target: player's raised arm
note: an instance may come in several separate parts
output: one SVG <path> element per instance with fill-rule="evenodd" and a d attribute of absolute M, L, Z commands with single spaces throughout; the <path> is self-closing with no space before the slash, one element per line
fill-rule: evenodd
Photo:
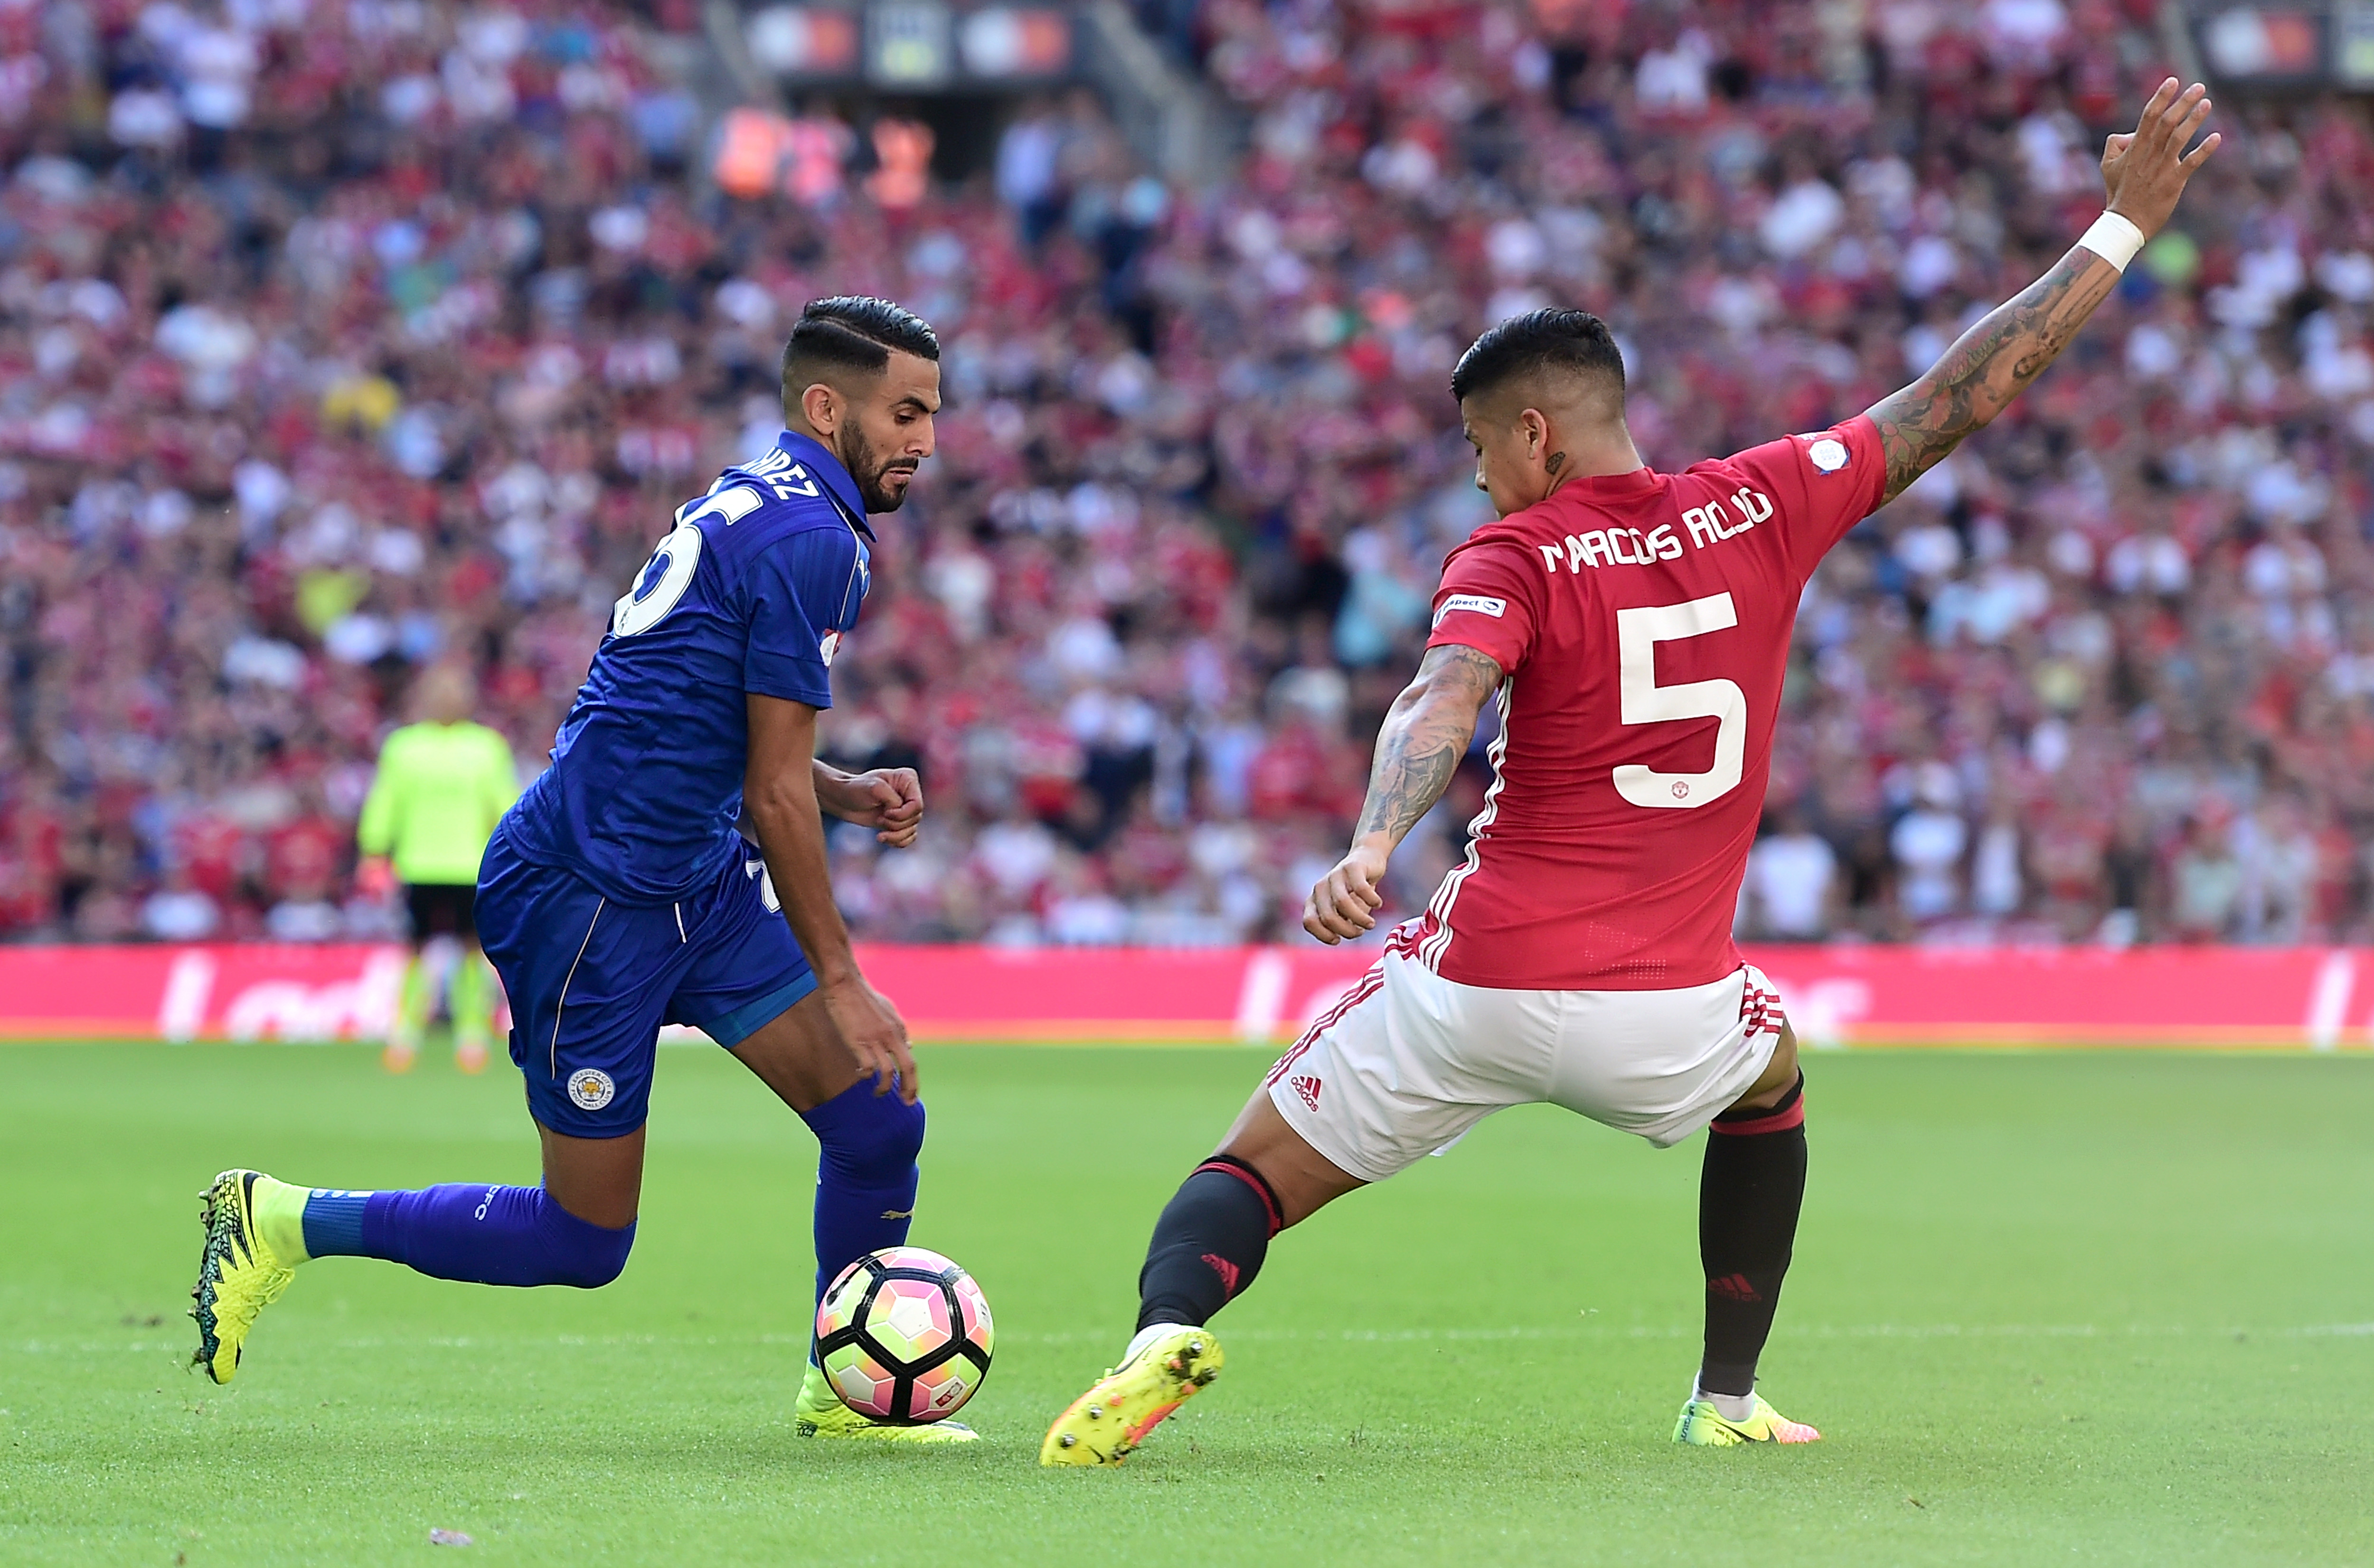
<path fill-rule="evenodd" d="M 2205 88 L 2198 84 L 2184 89 L 2170 76 L 2146 104 L 2135 132 L 2110 136 L 2101 161 L 2108 202 L 2104 215 L 2054 267 L 2021 294 L 1994 310 L 1956 341 L 1927 373 L 1867 411 L 1877 427 L 1887 466 L 1884 499 L 1892 499 L 1971 433 L 1988 424 L 2060 354 L 2116 284 L 2129 260 L 2168 221 L 2192 174 L 2212 155 L 2222 138 L 2214 132 L 2188 155 L 2184 150 L 2211 111 Z"/>
<path fill-rule="evenodd" d="M 751 693 L 746 695 L 749 739 L 745 800 L 785 918 L 813 967 L 827 1011 L 861 1065 L 876 1075 L 877 1094 L 890 1088 L 894 1072 L 901 1099 L 911 1105 L 918 1095 L 917 1073 L 903 1023 L 894 1006 L 869 985 L 857 966 L 844 923 L 834 902 L 813 763 L 817 709 L 808 704 Z"/>
<path fill-rule="evenodd" d="M 1471 743 L 1482 708 L 1501 683 L 1503 673 L 1498 661 L 1475 648 L 1447 643 L 1428 649 L 1415 680 L 1396 697 L 1381 730 L 1363 809 L 1350 850 L 1308 896 L 1303 925 L 1311 935 L 1331 945 L 1372 929 L 1383 897 L 1378 887 L 1394 848 L 1442 796 Z"/>

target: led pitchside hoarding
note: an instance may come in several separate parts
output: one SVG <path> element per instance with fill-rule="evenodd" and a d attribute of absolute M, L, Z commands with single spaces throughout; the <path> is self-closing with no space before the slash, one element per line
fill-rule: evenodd
<path fill-rule="evenodd" d="M 1939 949 L 1866 947 L 1756 947 L 1747 955 L 1772 977 L 1802 1037 L 1813 1048 L 1855 1045 L 2145 1045 L 2367 1049 L 2374 1045 L 2374 949 Z M 1310 946 L 1195 950 L 860 946 L 861 960 L 873 981 L 899 1005 L 916 1038 L 928 1042 L 1108 1042 L 1234 1041 L 1270 1047 L 1291 1039 L 1357 978 L 1374 954 Z M 0 1039 L 375 1039 L 392 1014 L 403 963 L 393 946 L 222 945 L 0 948 Z"/>

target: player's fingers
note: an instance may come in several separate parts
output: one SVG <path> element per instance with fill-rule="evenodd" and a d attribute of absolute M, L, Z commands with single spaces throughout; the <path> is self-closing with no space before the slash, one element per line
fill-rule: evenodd
<path fill-rule="evenodd" d="M 1364 887 L 1351 886 L 1340 892 L 1335 900 L 1334 912 L 1339 921 L 1348 928 L 1346 935 L 1356 935 L 1374 928 L 1375 921 L 1371 910 L 1382 902 L 1373 893 Z"/>
<path fill-rule="evenodd" d="M 1357 869 L 1340 867 L 1329 876 L 1327 884 L 1333 907 L 1339 916 L 1347 919 L 1365 909 L 1367 897 L 1363 879 Z"/>
<path fill-rule="evenodd" d="M 1346 909 L 1346 896 L 1332 876 L 1315 895 L 1314 907 L 1318 919 L 1327 931 L 1339 940 L 1355 938 L 1360 934 L 1361 928 L 1351 920 Z"/>
<path fill-rule="evenodd" d="M 877 1097 L 888 1091 L 893 1065 L 887 1054 L 871 1041 L 856 1047 L 861 1059 L 862 1071 L 874 1078 L 874 1093 Z"/>
<path fill-rule="evenodd" d="M 1338 866 L 1331 875 L 1331 885 L 1338 890 L 1339 899 L 1347 896 L 1372 902 L 1376 901 L 1372 878 L 1365 867 L 1356 862 L 1347 861 Z"/>
<path fill-rule="evenodd" d="M 911 1106 L 916 1103 L 920 1094 L 920 1074 L 909 1044 L 902 1035 L 896 1042 L 895 1052 L 898 1069 L 894 1082 L 902 1103 Z"/>
<path fill-rule="evenodd" d="M 2194 84 L 2166 107 L 2157 118 L 2157 126 L 2164 135 L 2172 135 L 2177 129 L 2205 98 L 2206 88 L 2199 84 Z"/>
<path fill-rule="evenodd" d="M 2156 123 L 2159 115 L 2173 100 L 2180 88 L 2179 79 L 2172 76 L 2164 79 L 2145 105 L 2138 120 L 2138 134 L 2144 133 Z"/>
<path fill-rule="evenodd" d="M 2222 142 L 2222 133 L 2212 132 L 2193 152 L 2180 160 L 2180 166 L 2188 174 L 2196 170 L 2206 161 Z"/>
<path fill-rule="evenodd" d="M 2191 143 L 2209 116 L 2213 106 L 2205 97 L 2184 118 L 2170 138 L 2170 150 L 2179 152 Z"/>

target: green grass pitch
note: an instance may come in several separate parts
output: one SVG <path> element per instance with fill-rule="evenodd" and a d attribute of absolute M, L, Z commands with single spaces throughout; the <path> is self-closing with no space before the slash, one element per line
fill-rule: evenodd
<path fill-rule="evenodd" d="M 998 1313 L 997 1367 L 969 1411 L 989 1440 L 962 1452 L 858 1451 L 794 1439 L 787 1416 L 805 1340 L 812 1142 L 729 1058 L 703 1047 L 663 1053 L 641 1232 L 626 1277 L 599 1293 L 459 1287 L 358 1259 L 314 1263 L 263 1321 L 238 1384 L 219 1390 L 185 1371 L 197 1190 L 218 1166 L 243 1162 L 320 1185 L 534 1179 L 533 1145 L 511 1076 L 463 1079 L 439 1061 L 391 1081 L 364 1047 L 18 1047 L 0 1052 L 7 1119 L 0 1142 L 0 1563 L 872 1563 L 2334 1562 L 2374 1559 L 2374 1059 L 2130 1054 L 1848 1054 L 1811 1059 L 1812 1191 L 1765 1383 L 1782 1409 L 1828 1433 L 1812 1449 L 1682 1452 L 1666 1442 L 1696 1353 L 1695 1142 L 1664 1153 L 1545 1107 L 1510 1112 L 1381 1190 L 1355 1195 L 1277 1244 L 1257 1289 L 1220 1319 L 1229 1373 L 1118 1472 L 1040 1471 L 1034 1456 L 1044 1425 L 1126 1337 L 1141 1247 L 1157 1207 L 1226 1124 L 1264 1063 L 1240 1049 L 944 1048 L 923 1054 L 933 1127 L 916 1237 L 971 1267 Z M 429 1544 L 432 1527 L 475 1537 L 465 1555 Z"/>

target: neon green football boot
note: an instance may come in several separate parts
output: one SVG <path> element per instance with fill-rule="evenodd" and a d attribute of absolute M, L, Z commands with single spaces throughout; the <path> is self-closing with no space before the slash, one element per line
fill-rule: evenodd
<path fill-rule="evenodd" d="M 222 1172 L 201 1196 L 205 1238 L 191 1316 L 198 1325 L 201 1343 L 193 1360 L 217 1384 L 229 1384 L 238 1369 L 244 1340 L 262 1309 L 279 1298 L 293 1280 L 295 1265 L 306 1260 L 301 1239 L 302 1211 L 307 1191 L 252 1170 L 233 1169 Z"/>
<path fill-rule="evenodd" d="M 1749 1443 L 1810 1444 L 1820 1440 L 1821 1433 L 1814 1427 L 1784 1418 L 1758 1394 L 1754 1395 L 1751 1414 L 1742 1422 L 1725 1418 L 1710 1399 L 1696 1396 L 1685 1404 L 1675 1431 L 1674 1442 L 1691 1445 L 1725 1446 Z"/>
<path fill-rule="evenodd" d="M 874 1421 L 852 1410 L 835 1395 L 817 1364 L 809 1362 L 795 1404 L 795 1433 L 797 1436 L 865 1440 L 930 1445 L 968 1443 L 979 1440 L 979 1433 L 961 1422 L 946 1420 L 915 1425 L 899 1425 Z"/>
<path fill-rule="evenodd" d="M 1052 1426 L 1042 1443 L 1040 1457 L 1042 1466 L 1106 1466 L 1121 1464 L 1161 1422 L 1220 1375 L 1225 1360 L 1217 1339 L 1205 1327 L 1181 1327 L 1150 1340 L 1082 1395 Z"/>

